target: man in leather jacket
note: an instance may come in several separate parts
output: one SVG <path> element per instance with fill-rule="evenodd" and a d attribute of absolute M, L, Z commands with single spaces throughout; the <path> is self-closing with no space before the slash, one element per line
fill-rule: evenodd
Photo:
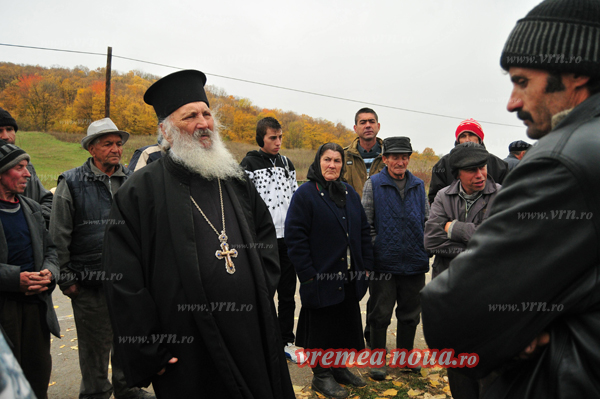
<path fill-rule="evenodd" d="M 507 177 L 491 209 L 489 218 L 478 229 L 467 246 L 467 250 L 453 261 L 449 270 L 436 278 L 422 292 L 424 332 L 429 348 L 452 348 L 457 353 L 476 353 L 480 359 L 474 368 L 457 369 L 467 375 L 478 378 L 486 377 L 481 398 L 574 398 L 597 397 L 600 390 L 600 316 L 598 278 L 600 263 L 600 192 L 597 187 L 600 164 L 597 159 L 600 152 L 600 27 L 600 8 L 597 1 L 546 0 L 533 9 L 525 18 L 518 21 L 503 50 L 500 65 L 509 73 L 513 89 L 507 108 L 525 122 L 528 138 L 540 140 L 527 153 L 519 165 Z"/>

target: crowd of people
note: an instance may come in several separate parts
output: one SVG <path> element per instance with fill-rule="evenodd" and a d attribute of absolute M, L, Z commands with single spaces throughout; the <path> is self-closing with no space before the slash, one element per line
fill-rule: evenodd
<path fill-rule="evenodd" d="M 516 24 L 501 54 L 501 65 L 514 85 L 507 108 L 524 122 L 533 145 L 521 140 L 508 144 L 509 155 L 504 161 L 486 151 L 483 126 L 474 119 L 464 120 L 456 127 L 454 148 L 433 167 L 430 189 L 409 170 L 413 147 L 409 136 L 377 137 L 381 127 L 376 111 L 362 107 L 355 115 L 356 138 L 346 149 L 333 142 L 319 146 L 305 183 L 298 187 L 294 163 L 281 153 L 285 132 L 272 116 L 259 120 L 255 131 L 259 150 L 249 152 L 239 165 L 222 142 L 204 88 L 207 76 L 196 70 L 177 71 L 153 83 L 143 98 L 157 112 L 157 144 L 138 149 L 127 168 L 120 159 L 129 135 L 107 118 L 92 122 L 80 146 L 91 154 L 84 164 L 61 174 L 54 195 L 42 186 L 28 153 L 14 144 L 19 125 L 8 111 L 0 108 L 0 256 L 0 389 L 17 398 L 46 398 L 51 371 L 50 335 L 61 336 L 51 296 L 56 286 L 71 299 L 77 332 L 81 375 L 80 398 L 257 398 L 264 399 L 295 398 L 287 362 L 302 363 L 302 348 L 389 351 L 394 347 L 411 352 L 421 317 L 428 347 L 478 355 L 477 366 L 447 369 L 453 398 L 594 398 L 600 391 L 598 268 L 600 264 L 600 196 L 596 186 L 600 148 L 600 6 L 596 0 L 544 0 Z M 368 382 L 345 365 L 330 367 L 321 362 L 313 365 L 312 389 L 327 397 L 344 398 L 350 394 L 344 386 L 364 387 Z M 385 362 L 369 368 L 370 378 L 384 381 L 390 371 Z M 395 309 L 397 324 L 396 343 L 388 343 L 388 330 Z M 300 316 L 294 333 L 297 282 L 300 294 Z M 539 57 L 562 52 L 578 62 L 559 62 L 557 57 Z M 359 303 L 369 291 L 364 327 Z M 425 284 L 433 256 L 432 281 Z M 143 389 L 152 384 L 155 395 Z"/>

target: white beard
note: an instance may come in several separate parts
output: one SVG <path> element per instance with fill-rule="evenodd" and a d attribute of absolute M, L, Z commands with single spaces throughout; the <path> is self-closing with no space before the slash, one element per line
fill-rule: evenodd
<path fill-rule="evenodd" d="M 196 130 L 193 135 L 182 134 L 179 128 L 166 121 L 163 125 L 166 131 L 166 136 L 172 138 L 172 143 L 170 151 L 174 161 L 182 165 L 191 171 L 199 174 L 208 180 L 217 179 L 225 179 L 230 178 L 243 179 L 245 175 L 243 170 L 225 146 L 222 141 L 219 134 L 208 129 L 204 130 Z M 210 143 L 206 149 L 199 140 L 202 134 L 208 134 L 210 138 Z"/>

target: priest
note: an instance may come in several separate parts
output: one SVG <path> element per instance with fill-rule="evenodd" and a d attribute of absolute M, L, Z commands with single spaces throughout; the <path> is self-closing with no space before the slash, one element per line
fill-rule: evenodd
<path fill-rule="evenodd" d="M 295 398 L 282 346 L 273 300 L 280 273 L 275 229 L 266 206 L 218 135 L 204 88 L 206 77 L 201 71 L 186 70 L 171 74 L 154 83 L 145 93 L 144 101 L 154 107 L 159 120 L 158 135 L 168 154 L 137 172 L 115 194 L 104 243 L 105 286 L 113 328 L 116 351 L 130 386 L 147 386 L 152 383 L 158 398 Z"/>

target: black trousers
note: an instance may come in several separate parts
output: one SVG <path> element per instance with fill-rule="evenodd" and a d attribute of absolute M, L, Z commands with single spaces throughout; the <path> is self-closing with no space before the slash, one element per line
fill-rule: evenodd
<path fill-rule="evenodd" d="M 282 337 L 282 344 L 294 343 L 295 337 L 293 332 L 294 324 L 295 303 L 296 281 L 296 273 L 293 265 L 288 257 L 287 248 L 283 237 L 278 240 L 278 248 L 281 270 L 281 277 L 277 288 L 278 302 L 278 320 Z"/>
<path fill-rule="evenodd" d="M 13 347 L 13 354 L 20 365 L 26 378 L 38 399 L 47 399 L 47 392 L 51 374 L 52 364 L 50 352 L 50 333 L 45 320 L 45 303 L 31 303 L 0 297 L 0 322 Z"/>

